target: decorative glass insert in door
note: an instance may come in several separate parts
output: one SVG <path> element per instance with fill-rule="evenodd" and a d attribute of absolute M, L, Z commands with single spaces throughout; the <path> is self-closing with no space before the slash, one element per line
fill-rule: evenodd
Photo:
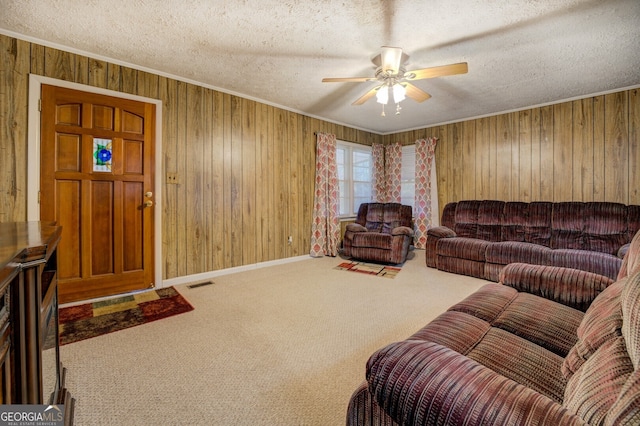
<path fill-rule="evenodd" d="M 93 138 L 93 172 L 111 172 L 112 160 L 112 139 L 105 139 Z"/>

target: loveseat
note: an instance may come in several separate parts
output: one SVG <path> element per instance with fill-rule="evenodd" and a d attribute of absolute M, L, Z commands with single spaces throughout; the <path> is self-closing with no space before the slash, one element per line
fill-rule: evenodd
<path fill-rule="evenodd" d="M 441 226 L 428 229 L 426 247 L 426 262 L 427 266 L 450 272 L 496 281 L 505 265 L 516 262 L 567 267 L 593 272 L 614 279 L 619 271 L 624 250 L 633 236 L 640 228 L 640 206 L 606 202 L 509 202 L 493 200 L 467 200 L 447 204 L 443 210 Z"/>
<path fill-rule="evenodd" d="M 500 274 L 500 283 L 489 283 L 438 317 L 406 340 L 393 343 L 375 352 L 366 363 L 366 381 L 353 394 L 347 410 L 347 425 L 584 425 L 640 425 L 640 232 L 634 237 L 615 282 L 604 276 L 569 268 L 516 263 L 506 266 Z"/>
<path fill-rule="evenodd" d="M 412 228 L 412 207 L 398 203 L 362 203 L 359 208 L 355 223 L 349 223 L 346 227 L 343 242 L 343 255 L 354 259 L 393 264 L 399 264 L 405 262 L 411 245 L 413 241 L 414 232 Z"/>

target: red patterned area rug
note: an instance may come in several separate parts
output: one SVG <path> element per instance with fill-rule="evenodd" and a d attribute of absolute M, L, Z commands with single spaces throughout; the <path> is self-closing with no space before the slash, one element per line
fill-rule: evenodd
<path fill-rule="evenodd" d="M 60 345 L 67 344 L 147 323 L 190 311 L 194 309 L 185 298 L 172 287 L 163 288 L 81 305 L 59 308 L 59 333 Z"/>
<path fill-rule="evenodd" d="M 356 272 L 388 278 L 394 278 L 401 271 L 400 267 L 360 262 L 356 261 L 347 261 L 338 265 L 335 269 Z"/>

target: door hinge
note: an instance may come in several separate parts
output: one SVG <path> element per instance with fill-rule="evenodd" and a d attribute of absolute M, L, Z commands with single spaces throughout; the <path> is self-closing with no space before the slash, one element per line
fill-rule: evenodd
<path fill-rule="evenodd" d="M 40 204 L 41 200 L 41 191 L 38 191 L 38 204 Z"/>
<path fill-rule="evenodd" d="M 41 112 L 42 110 L 42 102 L 40 98 L 38 100 L 38 111 Z"/>

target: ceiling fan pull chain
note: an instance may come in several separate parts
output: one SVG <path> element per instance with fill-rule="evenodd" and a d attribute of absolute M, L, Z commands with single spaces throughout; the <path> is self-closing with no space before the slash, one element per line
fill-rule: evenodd
<path fill-rule="evenodd" d="M 385 104 L 382 104 L 382 111 L 381 116 L 384 117 L 386 116 L 385 111 Z"/>
<path fill-rule="evenodd" d="M 399 102 L 398 104 L 397 102 L 396 107 L 396 115 L 399 115 L 400 114 L 400 110 L 402 109 Z"/>

